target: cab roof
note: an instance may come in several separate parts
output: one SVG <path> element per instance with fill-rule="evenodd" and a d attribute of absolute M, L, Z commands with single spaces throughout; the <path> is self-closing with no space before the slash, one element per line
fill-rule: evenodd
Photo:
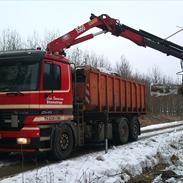
<path fill-rule="evenodd" d="M 37 50 L 27 49 L 29 50 L 22 50 L 10 51 L 0 52 L 0 62 L 2 61 L 11 60 L 15 60 L 19 59 L 24 60 L 35 60 L 40 61 L 44 58 L 57 61 L 61 61 L 66 63 L 70 63 L 67 61 L 69 60 L 64 57 L 60 55 L 55 55 L 49 54 L 45 51 Z"/>
<path fill-rule="evenodd" d="M 16 59 L 25 58 L 30 58 L 28 59 L 35 58 L 37 60 L 38 58 L 38 60 L 44 57 L 45 53 L 46 53 L 45 51 L 35 50 L 19 50 L 15 51 L 10 51 L 0 52 L 0 60 L 10 59 L 14 59 L 18 58 Z"/>

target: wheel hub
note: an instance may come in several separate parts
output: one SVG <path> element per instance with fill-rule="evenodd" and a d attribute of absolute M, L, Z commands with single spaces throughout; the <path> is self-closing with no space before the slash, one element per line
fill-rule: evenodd
<path fill-rule="evenodd" d="M 69 138 L 68 134 L 64 133 L 61 135 L 60 144 L 62 150 L 66 150 L 68 148 L 69 144 Z"/>

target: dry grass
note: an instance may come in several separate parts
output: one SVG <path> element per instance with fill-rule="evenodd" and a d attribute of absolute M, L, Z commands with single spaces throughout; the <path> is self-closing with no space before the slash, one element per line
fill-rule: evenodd
<path fill-rule="evenodd" d="M 130 183 L 151 183 L 157 175 L 159 175 L 162 171 L 163 170 L 167 167 L 166 166 L 165 164 L 161 164 L 161 163 L 157 165 L 153 168 L 145 171 L 140 175 L 132 178 L 129 182 Z"/>

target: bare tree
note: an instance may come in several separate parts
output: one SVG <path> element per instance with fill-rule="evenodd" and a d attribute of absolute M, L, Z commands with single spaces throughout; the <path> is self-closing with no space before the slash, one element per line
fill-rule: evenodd
<path fill-rule="evenodd" d="M 46 49 L 47 44 L 57 38 L 60 37 L 60 33 L 59 30 L 55 30 L 51 31 L 45 31 L 44 35 L 41 41 L 40 42 L 41 48 Z"/>
<path fill-rule="evenodd" d="M 131 66 L 129 62 L 125 57 L 125 56 L 122 55 L 120 58 L 120 62 L 118 62 L 116 63 L 115 72 L 121 76 L 125 78 L 131 78 L 132 76 L 132 71 Z"/>
<path fill-rule="evenodd" d="M 69 58 L 71 61 L 71 62 L 75 63 L 76 66 L 78 66 L 82 65 L 83 61 L 83 54 L 82 50 L 81 50 L 78 48 L 74 49 L 72 51 L 68 51 L 67 53 Z"/>
<path fill-rule="evenodd" d="M 111 66 L 108 60 L 103 57 L 105 56 L 99 56 L 97 55 L 93 52 L 91 53 L 85 50 L 85 51 L 80 50 L 82 49 L 77 48 L 76 49 L 72 49 L 74 50 L 68 52 L 68 57 L 70 58 L 71 62 L 73 62 L 78 66 L 85 65 L 89 65 L 95 68 L 103 67 L 104 68 L 108 70 L 111 70 Z"/>
<path fill-rule="evenodd" d="M 20 49 L 22 48 L 22 44 L 21 37 L 17 31 L 16 30 L 4 29 L 1 34 L 0 41 L 0 49 L 1 51 L 14 50 Z"/>
<path fill-rule="evenodd" d="M 158 66 L 155 65 L 152 69 L 151 71 L 151 75 L 152 83 L 156 83 L 161 84 L 162 82 L 162 78 L 161 80 L 162 76 L 161 78 L 162 75 L 161 72 L 158 67 Z"/>
<path fill-rule="evenodd" d="M 105 59 L 103 55 L 97 55 L 93 52 L 89 53 L 90 52 L 86 51 L 83 54 L 83 64 L 90 65 L 94 67 L 95 68 L 104 68 L 108 70 L 111 70 L 111 67 L 109 62 L 106 58 Z"/>
<path fill-rule="evenodd" d="M 38 47 L 41 47 L 40 43 L 41 45 L 41 42 L 40 37 L 37 31 L 34 31 L 32 36 L 30 36 L 27 40 L 26 44 L 26 48 L 30 48 L 34 49 Z"/>
<path fill-rule="evenodd" d="M 44 50 L 46 49 L 47 44 L 58 37 L 59 37 L 59 35 L 58 31 L 46 31 L 44 34 L 44 36 L 40 36 L 38 32 L 36 31 L 35 30 L 31 36 L 30 35 L 26 42 L 26 44 L 25 42 L 26 48 L 30 48 L 37 49 L 35 48 L 40 47 Z"/>

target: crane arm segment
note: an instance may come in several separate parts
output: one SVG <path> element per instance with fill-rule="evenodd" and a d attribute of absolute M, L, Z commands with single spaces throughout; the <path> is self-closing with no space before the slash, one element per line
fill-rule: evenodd
<path fill-rule="evenodd" d="M 131 28 L 123 24 L 121 24 L 120 23 L 119 28 L 121 31 L 119 35 L 123 37 L 131 40 L 137 44 L 141 46 L 153 48 L 151 49 L 154 49 L 164 53 L 168 55 L 171 55 L 182 60 L 183 58 L 183 47 L 179 45 L 169 41 L 165 39 L 163 39 L 159 37 L 145 31 L 141 30 L 138 31 Z M 137 34 L 140 38 L 141 36 L 141 41 L 139 37 L 138 41 L 137 39 L 134 39 L 134 35 L 136 35 Z"/>
<path fill-rule="evenodd" d="M 103 30 L 103 32 L 107 32 L 112 31 L 113 26 L 116 25 L 117 20 L 109 17 L 108 15 L 102 14 L 102 15 L 97 17 L 93 15 L 90 15 L 94 17 L 89 21 L 67 33 L 60 37 L 48 43 L 47 47 L 47 51 L 52 52 L 58 52 L 75 44 L 86 41 L 86 40 L 91 39 L 96 35 L 93 34 L 89 34 L 85 36 L 78 38 L 81 35 L 87 31 L 95 27 L 97 27 Z"/>

